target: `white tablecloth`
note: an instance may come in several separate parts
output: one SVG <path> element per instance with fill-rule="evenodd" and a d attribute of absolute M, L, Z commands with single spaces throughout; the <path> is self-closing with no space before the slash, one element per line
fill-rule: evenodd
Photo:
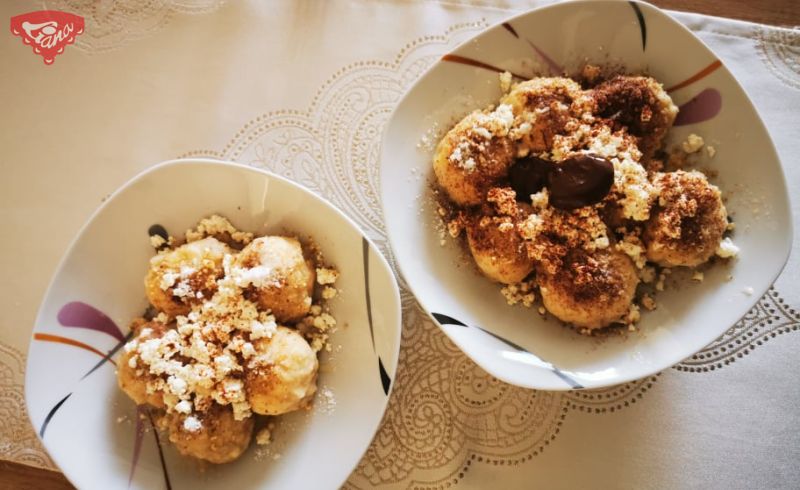
<path fill-rule="evenodd" d="M 462 1 L 300 1 L 141 0 L 101 1 L 57 0 L 34 3 L 15 0 L 0 3 L 0 20 L 42 7 L 72 12 L 86 17 L 86 31 L 49 66 L 7 31 L 0 44 L 0 217 L 4 226 L 0 243 L 0 458 L 46 467 L 53 466 L 27 423 L 23 398 L 24 359 L 38 304 L 59 260 L 79 228 L 107 195 L 136 173 L 157 162 L 180 156 L 208 155 L 271 169 L 310 186 L 355 217 L 376 241 L 386 247 L 376 191 L 380 131 L 399 95 L 438 57 L 483 28 L 540 2 Z M 525 391 L 494 381 L 463 356 L 405 295 L 403 349 L 395 388 L 384 424 L 347 486 L 547 488 L 755 488 L 796 487 L 800 481 L 800 385 L 797 381 L 800 343 L 800 257 L 796 240 L 792 258 L 774 288 L 750 315 L 702 353 L 654 377 L 607 390 L 571 394 Z M 795 217 L 800 216 L 800 137 L 800 32 L 695 15 L 675 14 L 713 48 L 746 88 L 770 128 L 789 180 Z M 319 164 L 335 171 L 316 172 Z"/>

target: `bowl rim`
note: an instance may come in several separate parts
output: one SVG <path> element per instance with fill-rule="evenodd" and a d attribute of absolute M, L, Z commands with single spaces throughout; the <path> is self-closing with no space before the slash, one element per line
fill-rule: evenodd
<path fill-rule="evenodd" d="M 66 261 L 73 253 L 79 240 L 89 226 L 116 197 L 149 175 L 168 167 L 189 166 L 201 166 L 229 168 L 259 174 L 269 179 L 275 179 L 309 196 L 320 205 L 330 208 L 356 230 L 363 240 L 367 243 L 391 279 L 391 295 L 396 308 L 390 319 L 397 327 L 391 338 L 395 347 L 395 362 L 386 370 L 391 380 L 396 381 L 396 376 L 400 361 L 400 352 L 403 326 L 402 319 L 402 301 L 396 275 L 386 258 L 379 248 L 358 224 L 338 207 L 302 184 L 267 170 L 232 161 L 205 157 L 186 157 L 163 161 L 143 169 L 116 189 L 95 209 L 78 230 L 61 257 L 55 269 L 39 304 L 28 344 L 29 347 L 33 341 L 33 336 L 39 324 L 43 305 L 50 296 L 58 277 L 62 274 Z M 70 482 L 77 487 L 72 467 L 62 466 L 50 453 L 48 443 L 41 436 L 31 417 L 31 392 L 33 388 L 28 378 L 29 367 L 33 361 L 32 356 L 26 355 L 24 385 L 24 396 L 28 423 L 55 465 Z M 381 426 L 396 382 L 391 382 L 381 402 L 381 416 L 370 430 L 372 434 L 368 444 L 362 450 L 340 485 L 347 481 L 369 449 Z"/>
<path fill-rule="evenodd" d="M 777 165 L 777 174 L 782 185 L 771 192 L 779 194 L 778 200 L 786 202 L 789 220 L 785 224 L 786 235 L 782 245 L 784 251 L 780 264 L 770 276 L 765 286 L 757 288 L 747 302 L 749 306 L 734 324 L 703 336 L 702 347 L 686 354 L 668 355 L 668 360 L 652 365 L 638 374 L 621 375 L 610 381 L 603 381 L 578 388 L 562 383 L 521 384 L 508 376 L 493 364 L 480 361 L 463 347 L 463 343 L 437 320 L 427 304 L 416 291 L 414 283 L 405 272 L 403 261 L 399 260 L 398 247 L 398 237 L 390 231 L 387 219 L 387 204 L 383 199 L 389 184 L 384 179 L 380 179 L 381 208 L 386 228 L 387 241 L 396 259 L 398 273 L 430 320 L 470 359 L 492 376 L 502 381 L 522 388 L 546 391 L 576 391 L 603 388 L 622 384 L 647 377 L 671 367 L 690 357 L 704 348 L 742 319 L 769 290 L 785 268 L 792 250 L 793 228 L 791 201 L 782 162 L 771 135 L 751 97 L 723 62 L 720 67 L 738 89 L 744 94 L 746 102 L 755 115 L 755 123 L 761 126 L 766 136 L 767 145 L 774 155 Z M 621 4 L 619 0 L 574 0 L 567 2 L 558 2 L 533 8 L 493 23 L 460 43 L 445 54 L 456 52 L 490 31 L 515 20 L 549 10 L 575 9 L 588 4 Z M 391 112 L 382 131 L 379 176 L 388 157 L 385 153 L 386 144 L 400 110 L 424 80 L 443 62 L 441 56 L 417 78 L 404 93 Z M 665 20 L 677 26 L 718 60 L 723 61 L 703 40 L 682 23 L 657 6 L 641 0 L 632 0 L 625 3 L 643 5 Z"/>

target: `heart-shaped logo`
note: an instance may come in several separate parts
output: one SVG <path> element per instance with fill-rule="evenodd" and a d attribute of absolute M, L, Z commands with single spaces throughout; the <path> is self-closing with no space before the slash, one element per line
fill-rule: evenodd
<path fill-rule="evenodd" d="M 12 17 L 10 21 L 10 28 L 13 35 L 21 37 L 24 44 L 30 45 L 35 53 L 42 56 L 45 64 L 49 65 L 53 63 L 56 56 L 62 53 L 67 45 L 73 43 L 76 36 L 84 32 L 84 17 L 65 12 L 49 10 L 42 10 L 28 13 Z"/>

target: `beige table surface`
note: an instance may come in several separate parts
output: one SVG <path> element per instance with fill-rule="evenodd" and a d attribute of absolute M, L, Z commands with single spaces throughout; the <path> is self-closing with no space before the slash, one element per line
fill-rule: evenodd
<path fill-rule="evenodd" d="M 345 114 L 335 100 L 352 94 L 392 102 L 436 57 L 486 26 L 540 2 L 477 0 L 473 1 L 273 2 L 207 0 L 90 2 L 75 0 L 29 2 L 14 0 L 0 3 L 0 19 L 44 7 L 79 13 L 87 18 L 87 32 L 48 68 L 10 33 L 0 43 L 0 87 L 4 109 L 0 119 L 0 217 L 5 225 L 0 250 L 3 291 L 0 305 L 0 488 L 71 488 L 47 456 L 27 422 L 22 392 L 25 352 L 39 302 L 62 253 L 84 221 L 109 193 L 137 172 L 156 162 L 184 155 L 211 155 L 269 167 L 261 152 L 275 143 L 279 132 L 305 131 L 324 148 L 366 137 L 346 124 L 369 113 Z M 800 387 L 795 374 L 800 364 L 799 268 L 796 248 L 784 274 L 751 315 L 702 353 L 657 376 L 613 389 L 577 394 L 557 394 L 519 390 L 490 379 L 463 357 L 414 306 L 405 311 L 404 353 L 386 423 L 347 486 L 507 488 L 665 488 L 688 487 L 743 488 L 796 488 L 800 483 Z M 800 32 L 681 14 L 677 16 L 716 50 L 752 96 L 775 139 L 793 191 L 800 191 L 796 134 L 800 104 Z M 784 26 L 800 25 L 800 8 L 795 0 L 715 1 L 662 0 L 654 2 L 662 7 Z M 353 147 L 321 152 L 323 165 L 345 157 L 375 169 L 375 152 Z M 452 393 L 464 391 L 466 399 L 482 399 L 490 389 L 499 401 L 490 412 L 470 411 Z M 495 413 L 528 407 L 537 412 L 520 427 L 505 427 Z M 440 411 L 440 426 L 432 426 L 413 401 L 423 393 L 435 401 L 427 410 Z M 380 223 L 365 225 L 377 240 L 384 238 Z M 302 181 L 290 157 L 283 173 Z M 433 346 L 421 355 L 407 348 L 420 342 Z M 418 434 L 410 437 L 405 419 L 417 424 Z M 482 390 L 475 390 L 475 380 L 485 380 Z M 266 136 L 247 138 L 256 129 Z"/>

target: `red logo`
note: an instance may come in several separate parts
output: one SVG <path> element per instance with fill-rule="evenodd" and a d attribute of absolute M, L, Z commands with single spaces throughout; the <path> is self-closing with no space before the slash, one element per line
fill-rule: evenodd
<path fill-rule="evenodd" d="M 42 56 L 45 64 L 49 65 L 53 63 L 56 56 L 62 53 L 66 45 L 74 43 L 75 37 L 84 32 L 84 17 L 60 11 L 44 10 L 24 14 L 12 17 L 10 23 L 11 31 L 13 35 L 21 37 L 24 44 L 32 46 L 34 52 Z"/>

